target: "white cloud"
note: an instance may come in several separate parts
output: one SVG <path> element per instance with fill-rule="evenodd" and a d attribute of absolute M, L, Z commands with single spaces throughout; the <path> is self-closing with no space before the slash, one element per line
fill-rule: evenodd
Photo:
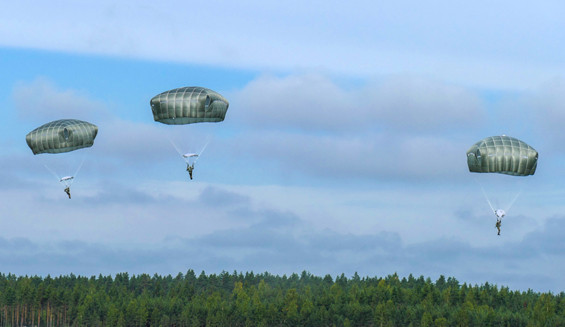
<path fill-rule="evenodd" d="M 384 181 L 401 180 L 416 183 L 423 181 L 435 181 L 460 180 L 467 170 L 464 152 L 465 144 L 442 137 L 424 136 L 408 136 L 386 133 L 366 133 L 354 136 L 323 136 L 264 131 L 244 134 L 221 145 L 224 153 L 228 153 L 232 156 L 243 153 L 239 160 L 256 160 L 266 168 L 280 169 L 288 176 L 299 174 L 332 180 L 344 181 L 352 178 L 359 181 L 380 180 Z"/>
<path fill-rule="evenodd" d="M 485 121 L 486 113 L 481 100 L 477 94 L 465 88 L 420 78 L 406 77 L 397 77 L 386 81 L 380 86 L 365 91 L 369 100 L 368 105 L 374 108 L 374 117 L 376 121 L 383 120 L 391 128 L 405 131 L 431 131 L 464 130 L 472 129 Z"/>
<path fill-rule="evenodd" d="M 531 129 L 534 129 L 544 136 L 551 143 L 558 143 L 557 149 L 562 149 L 561 145 L 565 139 L 565 131 L 563 128 L 563 123 L 565 120 L 565 81 L 562 79 L 554 79 L 549 82 L 545 83 L 538 88 L 538 91 L 522 100 L 525 104 L 525 108 L 522 107 L 525 116 L 534 118 L 536 120 L 528 124 Z"/>
<path fill-rule="evenodd" d="M 455 3 L 448 5 L 436 1 L 423 6 L 417 1 L 378 3 L 357 0 L 349 4 L 318 1 L 307 4 L 301 2 L 267 3 L 252 1 L 233 3 L 220 0 L 189 4 L 182 1 L 169 1 L 157 4 L 149 1 L 123 2 L 105 1 L 57 1 L 43 4 L 33 1 L 20 1 L 7 4 L 0 14 L 3 33 L 0 42 L 3 46 L 35 48 L 76 53 L 85 53 L 232 67 L 289 71 L 295 69 L 321 69 L 336 73 L 367 77 L 410 72 L 458 82 L 494 86 L 523 88 L 565 71 L 558 55 L 563 49 L 561 44 L 554 42 L 563 23 L 555 13 L 563 11 L 563 5 L 555 0 L 534 6 L 512 2 Z M 508 15 L 508 7 L 512 7 L 512 15 Z"/>
<path fill-rule="evenodd" d="M 102 122 L 99 127 L 99 133 L 96 140 L 95 146 L 92 150 L 93 155 L 97 155 L 103 158 L 112 158 L 127 162 L 127 165 L 151 163 L 155 164 L 170 159 L 175 156 L 175 151 L 160 128 L 154 123 L 133 122 L 117 118 Z"/>
<path fill-rule="evenodd" d="M 504 134 L 514 136 L 528 143 L 540 153 L 541 160 L 536 174 L 544 174 L 544 169 L 548 171 L 558 169 L 562 166 L 564 152 L 562 144 L 565 140 L 565 131 L 562 126 L 565 119 L 565 81 L 561 78 L 554 78 L 544 82 L 525 92 L 506 94 L 498 101 L 492 111 L 491 130 L 496 131 L 497 135 Z"/>
<path fill-rule="evenodd" d="M 236 104 L 239 114 L 233 118 L 251 124 L 256 128 L 275 127 L 286 129 L 297 128 L 304 130 L 324 129 L 334 130 L 344 128 L 349 128 L 356 123 L 360 122 L 362 116 L 352 110 L 363 100 L 357 99 L 340 88 L 327 78 L 319 75 L 304 75 L 280 78 L 272 76 L 262 76 L 246 85 L 244 89 L 234 94 L 232 103 Z M 366 112 L 368 108 L 361 108 Z"/>
<path fill-rule="evenodd" d="M 323 130 L 337 132 L 346 130 L 358 132 L 369 129 L 389 129 L 404 132 L 433 132 L 453 130 L 468 130 L 482 123 L 485 118 L 485 111 L 479 97 L 471 91 L 461 87 L 419 78 L 407 77 L 397 77 L 385 80 L 384 82 L 350 90 L 343 89 L 326 77 L 319 75 L 291 75 L 286 77 L 262 76 L 251 82 L 242 90 L 232 95 L 238 114 L 234 119 L 250 124 L 256 128 L 299 129 L 303 131 Z"/>
<path fill-rule="evenodd" d="M 107 106 L 102 102 L 90 99 L 87 93 L 74 90 L 61 90 L 56 87 L 54 83 L 44 77 L 38 77 L 33 82 L 29 83 L 20 82 L 14 87 L 13 98 L 20 117 L 39 123 L 41 122 L 45 123 L 49 121 L 66 118 L 86 120 L 94 120 L 107 116 Z"/>

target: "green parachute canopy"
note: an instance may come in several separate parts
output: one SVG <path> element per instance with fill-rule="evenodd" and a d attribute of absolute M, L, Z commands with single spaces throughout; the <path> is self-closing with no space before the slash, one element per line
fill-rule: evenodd
<path fill-rule="evenodd" d="M 63 119 L 50 122 L 35 129 L 26 135 L 26 142 L 35 155 L 43 153 L 64 153 L 87 147 L 91 147 L 98 132 L 98 127 L 90 123 L 84 121 L 72 119 Z"/>
<path fill-rule="evenodd" d="M 474 144 L 467 152 L 468 167 L 470 172 L 483 173 L 497 173 L 518 176 L 525 176 L 534 175 L 537 166 L 538 152 L 528 144 L 515 138 L 503 135 L 504 136 L 496 136 L 488 137 Z"/>
<path fill-rule="evenodd" d="M 152 98 L 150 102 L 151 107 L 155 121 L 165 124 L 172 125 L 179 125 L 204 122 L 220 122 L 224 120 L 229 104 L 228 100 L 214 91 L 203 87 L 183 87 L 161 93 Z"/>

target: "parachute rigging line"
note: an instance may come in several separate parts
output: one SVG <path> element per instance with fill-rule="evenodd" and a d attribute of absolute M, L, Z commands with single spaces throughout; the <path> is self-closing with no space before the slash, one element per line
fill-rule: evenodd
<path fill-rule="evenodd" d="M 42 162 L 42 163 L 45 167 L 45 168 L 49 170 L 57 180 L 58 181 L 62 180 L 61 179 L 54 171 L 47 166 L 41 157 L 39 157 Z"/>
<path fill-rule="evenodd" d="M 177 151 L 182 158 L 183 154 L 182 151 L 178 148 L 168 135 L 165 134 L 166 136 Z"/>
<path fill-rule="evenodd" d="M 495 212 L 496 212 L 487 196 L 486 192 L 485 192 L 483 187 L 481 183 L 478 181 L 476 177 L 474 177 L 474 178 L 477 183 L 481 188 L 483 194 L 488 203 L 491 208 L 492 211 Z"/>
<path fill-rule="evenodd" d="M 75 173 L 73 177 L 76 178 L 85 160 L 85 154 L 82 158 L 81 162 Z M 72 180 L 69 184 L 69 187 L 72 182 Z"/>
<path fill-rule="evenodd" d="M 198 155 L 199 158 L 200 156 L 207 146 L 209 144 L 210 140 L 210 135 L 209 133 L 206 139 L 206 142 L 204 146 Z M 195 161 L 199 159 L 197 157 L 197 159 Z"/>
<path fill-rule="evenodd" d="M 525 183 L 521 188 L 519 192 L 514 198 L 509 205 L 505 211 L 507 214 L 509 210 L 518 197 L 522 192 L 525 186 Z"/>

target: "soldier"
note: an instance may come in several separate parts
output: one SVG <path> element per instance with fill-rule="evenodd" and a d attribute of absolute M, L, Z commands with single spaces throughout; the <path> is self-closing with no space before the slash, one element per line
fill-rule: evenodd
<path fill-rule="evenodd" d="M 498 235 L 500 235 L 501 220 L 499 219 L 498 218 L 495 226 L 498 230 Z"/>
<path fill-rule="evenodd" d="M 187 171 L 188 171 L 190 175 L 190 179 L 192 180 L 193 179 L 192 174 L 194 167 L 194 162 L 192 165 L 188 164 L 187 165 Z"/>
<path fill-rule="evenodd" d="M 68 187 L 67 186 L 64 190 L 64 192 L 68 194 L 69 199 L 71 199 L 70 188 Z"/>

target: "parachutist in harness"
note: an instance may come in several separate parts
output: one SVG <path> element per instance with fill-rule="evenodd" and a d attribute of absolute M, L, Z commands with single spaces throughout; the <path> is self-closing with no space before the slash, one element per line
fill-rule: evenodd
<path fill-rule="evenodd" d="M 510 136 L 503 135 L 484 138 L 473 145 L 466 151 L 468 168 L 471 173 L 486 173 L 486 176 L 493 174 L 507 175 L 498 179 L 494 176 L 486 177 L 485 181 L 500 183 L 497 187 L 503 184 L 509 186 L 516 181 L 517 177 L 521 178 L 534 175 L 537 167 L 538 159 L 538 152 L 532 147 L 526 143 Z M 496 210 L 484 189 L 477 179 L 485 198 L 497 218 L 496 227 L 500 236 L 501 219 L 505 216 L 505 211 L 510 210 L 515 201 L 522 191 L 523 185 L 518 192 L 512 190 L 511 192 L 498 190 L 493 194 L 497 199 L 494 203 L 506 203 L 504 210 L 500 209 Z M 504 193 L 511 194 L 515 194 L 514 198 L 504 199 Z"/>
<path fill-rule="evenodd" d="M 192 175 L 194 167 L 194 162 L 192 165 L 188 164 L 187 165 L 187 171 L 188 171 L 190 175 L 190 179 L 192 180 L 193 179 Z"/>
<path fill-rule="evenodd" d="M 500 235 L 501 220 L 498 218 L 497 217 L 497 221 L 495 226 L 498 230 L 498 235 Z"/>
<path fill-rule="evenodd" d="M 500 235 L 501 217 L 502 219 L 505 215 L 505 211 L 500 209 L 499 209 L 495 211 L 495 215 L 497 218 L 497 222 L 495 226 L 498 230 L 498 235 Z"/>
<path fill-rule="evenodd" d="M 37 128 L 26 135 L 26 141 L 34 155 L 47 153 L 56 154 L 61 154 L 71 152 L 76 150 L 93 146 L 95 138 L 98 132 L 98 127 L 90 123 L 84 121 L 73 119 L 62 119 L 47 123 Z M 66 176 L 62 178 L 44 163 L 43 164 L 65 188 L 64 191 L 71 200 L 70 187 L 72 182 L 82 166 L 84 157 L 73 176 Z M 61 163 L 67 161 L 70 167 L 73 160 L 68 157 L 61 157 L 55 160 Z"/>

